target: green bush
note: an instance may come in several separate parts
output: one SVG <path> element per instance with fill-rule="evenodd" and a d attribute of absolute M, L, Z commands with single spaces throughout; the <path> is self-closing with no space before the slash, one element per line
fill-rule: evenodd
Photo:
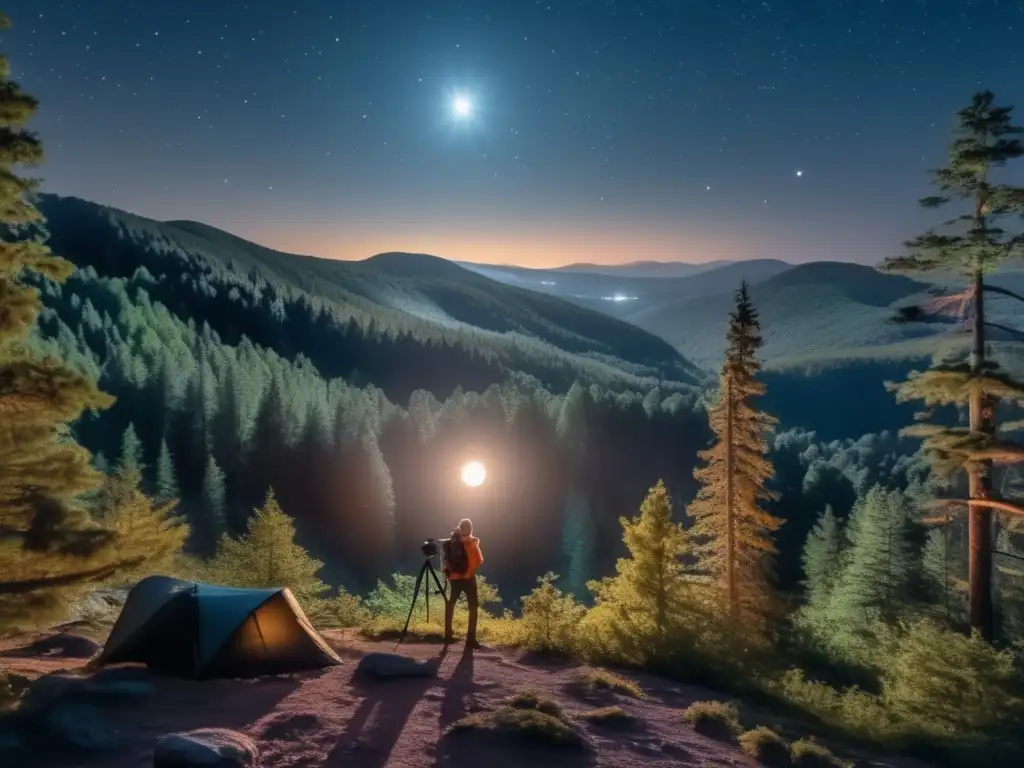
<path fill-rule="evenodd" d="M 590 668 L 576 672 L 574 681 L 570 685 L 570 690 L 579 695 L 586 697 L 608 692 L 620 694 L 639 699 L 645 699 L 646 695 L 636 682 L 603 669 Z"/>
<path fill-rule="evenodd" d="M 533 691 L 526 691 L 515 694 L 509 701 L 508 705 L 514 708 L 521 709 L 534 709 L 561 720 L 566 720 L 565 716 L 561 707 L 558 703 L 549 697 L 545 697 Z"/>
<path fill-rule="evenodd" d="M 578 717 L 580 719 L 599 726 L 618 729 L 627 729 L 633 727 L 637 724 L 637 719 L 617 706 L 608 706 L 581 713 Z"/>
<path fill-rule="evenodd" d="M 523 598 L 519 630 L 518 645 L 529 650 L 572 653 L 576 650 L 580 624 L 587 610 L 571 596 L 563 593 L 553 585 L 558 576 L 550 572 L 538 579 L 539 585 L 531 594 Z"/>
<path fill-rule="evenodd" d="M 695 702 L 685 709 L 682 716 L 684 721 L 700 734 L 722 741 L 732 741 L 741 730 L 738 707 L 734 704 L 711 700 Z"/>
<path fill-rule="evenodd" d="M 790 765 L 790 751 L 789 746 L 783 738 L 767 727 L 760 726 L 754 729 L 742 733 L 738 738 L 741 751 L 746 755 L 764 765 L 776 768 L 783 768 Z"/>
<path fill-rule="evenodd" d="M 792 743 L 790 749 L 792 765 L 798 768 L 847 768 L 847 763 L 834 756 L 830 750 L 811 739 L 804 738 Z"/>
<path fill-rule="evenodd" d="M 461 719 L 449 726 L 446 735 L 475 732 L 496 737 L 504 741 L 523 746 L 542 746 L 569 749 L 582 749 L 586 747 L 586 740 L 565 721 L 533 708 L 503 707 L 495 711 L 476 713 Z"/>

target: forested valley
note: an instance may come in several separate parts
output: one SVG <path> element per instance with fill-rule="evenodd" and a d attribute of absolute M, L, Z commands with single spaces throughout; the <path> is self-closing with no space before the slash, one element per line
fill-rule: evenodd
<path fill-rule="evenodd" d="M 1020 143 L 991 139 L 1019 131 L 986 91 L 960 113 L 961 130 L 936 184 L 976 203 L 970 234 L 924 236 L 882 268 L 908 272 L 958 268 L 971 282 L 947 304 L 974 304 L 973 354 L 943 361 L 890 386 L 895 403 L 924 403 L 917 423 L 825 441 L 762 410 L 767 385 L 785 387 L 785 377 L 762 377 L 760 322 L 745 283 L 737 287 L 721 370 L 702 372 L 659 338 L 601 314 L 495 283 L 434 257 L 390 253 L 349 266 L 270 251 L 198 224 L 152 222 L 81 201 L 34 195 L 34 185 L 10 172 L 13 187 L 0 189 L 7 224 L 0 252 L 0 623 L 12 633 L 75 617 L 94 588 L 122 589 L 153 570 L 245 586 L 290 586 L 316 619 L 383 633 L 402 621 L 424 538 L 445 536 L 461 517 L 472 517 L 486 549 L 484 633 L 488 640 L 649 669 L 784 703 L 842 733 L 889 746 L 964 757 L 1021 755 L 1024 700 L 1018 648 L 1024 626 L 1024 574 L 1018 566 L 1021 448 L 1009 438 L 1024 388 L 989 354 L 984 335 L 984 275 L 1024 247 L 994 223 L 1021 213 L 1024 191 L 977 181 L 983 171 L 1024 155 Z M 489 480 L 477 490 L 460 485 L 457 468 L 470 457 L 487 463 Z M 857 424 L 861 384 L 828 395 L 850 418 L 829 424 Z M 27 118 L 36 104 L 15 88 L 0 95 L 11 115 Z M 32 134 L 16 134 L 14 156 L 37 163 L 42 149 Z M 281 562 L 266 585 L 254 566 L 277 553 Z M 274 551 L 258 548 L 273 532 Z"/>

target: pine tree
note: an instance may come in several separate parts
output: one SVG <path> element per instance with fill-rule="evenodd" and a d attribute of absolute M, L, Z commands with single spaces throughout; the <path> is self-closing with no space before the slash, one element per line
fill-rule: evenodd
<path fill-rule="evenodd" d="M 130 463 L 106 477 L 100 495 L 97 516 L 105 526 L 118 534 L 114 547 L 117 559 L 132 564 L 115 573 L 116 583 L 123 584 L 142 576 L 164 571 L 171 566 L 175 558 L 181 551 L 189 535 L 189 527 L 173 514 L 174 502 L 165 502 L 156 507 L 139 489 L 141 474 L 137 466 Z"/>
<path fill-rule="evenodd" d="M 133 467 L 141 471 L 144 469 L 143 462 L 143 448 L 133 424 L 129 423 L 122 435 L 121 450 L 117 466 L 118 471 Z"/>
<path fill-rule="evenodd" d="M 736 306 L 730 317 L 726 357 L 720 377 L 721 391 L 718 402 L 709 412 L 709 422 L 717 440 L 713 447 L 698 454 L 705 464 L 695 470 L 695 477 L 702 484 L 697 497 L 687 510 L 694 523 L 689 532 L 696 544 L 697 568 L 721 587 L 734 618 L 744 613 L 761 612 L 770 601 L 771 559 L 776 552 L 772 535 L 784 522 L 763 510 L 762 503 L 774 497 L 764 486 L 775 470 L 767 457 L 767 434 L 776 421 L 772 417 L 755 409 L 752 400 L 764 394 L 764 386 L 755 378 L 760 369 L 756 354 L 762 344 L 758 317 L 744 282 L 735 294 Z"/>
<path fill-rule="evenodd" d="M 963 564 L 959 549 L 953 539 L 952 525 L 929 530 L 922 553 L 922 573 L 925 584 L 939 613 L 947 622 L 952 623 L 960 618 L 966 586 L 962 578 Z"/>
<path fill-rule="evenodd" d="M 677 630 L 695 615 L 694 585 L 685 573 L 682 557 L 691 554 L 689 539 L 679 524 L 673 521 L 671 501 L 664 483 L 660 480 L 649 492 L 640 508 L 640 515 L 632 519 L 621 518 L 623 539 L 630 556 L 617 560 L 615 576 L 588 584 L 598 603 L 592 617 L 604 619 L 619 642 L 625 645 L 624 654 L 638 661 L 662 657 L 682 638 Z"/>
<path fill-rule="evenodd" d="M 222 535 L 227 531 L 225 508 L 225 489 L 224 474 L 210 453 L 207 458 L 205 471 L 202 486 L 201 507 L 197 513 L 202 515 L 202 532 L 203 542 L 199 544 L 201 549 L 211 549 Z"/>
<path fill-rule="evenodd" d="M 830 597 L 837 575 L 841 567 L 843 537 L 840 524 L 833 512 L 832 507 L 828 505 L 809 535 L 803 553 L 803 562 L 807 603 L 814 609 L 824 606 Z"/>
<path fill-rule="evenodd" d="M 287 586 L 300 601 L 320 596 L 330 588 L 316 576 L 323 563 L 311 557 L 304 548 L 295 543 L 295 527 L 292 518 L 285 514 L 270 489 L 263 505 L 249 518 L 246 533 L 236 539 L 226 535 L 221 538 L 215 558 L 209 564 L 210 578 L 220 584 L 250 588 Z"/>
<path fill-rule="evenodd" d="M 858 635 L 867 630 L 877 621 L 895 618 L 906 603 L 915 565 L 909 538 L 909 509 L 902 492 L 875 485 L 855 504 L 847 526 L 848 547 L 843 566 L 834 587 L 828 609 L 830 623 L 846 634 Z"/>
<path fill-rule="evenodd" d="M 91 465 L 88 452 L 69 438 L 67 426 L 86 410 L 108 408 L 113 399 L 99 392 L 94 382 L 57 361 L 32 352 L 25 340 L 36 324 L 41 307 L 38 291 L 27 282 L 35 276 L 62 283 L 72 272 L 72 264 L 53 255 L 44 243 L 41 216 L 29 199 L 36 182 L 16 175 L 14 167 L 35 166 L 43 159 L 42 145 L 35 135 L 22 128 L 36 110 L 37 101 L 11 80 L 8 59 L 0 59 L 0 222 L 0 401 L 0 595 L 0 623 L 31 623 L 51 611 L 59 610 L 65 596 L 59 590 L 112 574 L 121 565 L 111 552 L 115 534 L 94 524 L 86 510 L 75 503 L 76 497 L 99 486 L 102 478 Z M 9 19 L 0 16 L 0 28 L 9 28 Z"/>
<path fill-rule="evenodd" d="M 591 571 L 594 552 L 594 531 L 587 499 L 581 494 L 575 493 L 570 495 L 567 501 L 566 516 L 562 532 L 563 548 L 568 564 L 566 576 L 568 592 L 580 599 L 585 593 L 588 577 Z"/>
<path fill-rule="evenodd" d="M 176 500 L 181 498 L 172 456 L 166 441 L 162 439 L 158 456 L 156 474 L 156 486 L 157 498 L 164 501 Z"/>
<path fill-rule="evenodd" d="M 985 297 L 987 292 L 1019 299 L 1018 295 L 985 282 L 985 275 L 1007 260 L 1024 256 L 1024 237 L 1000 226 L 1000 220 L 1024 213 L 1024 188 L 997 183 L 992 177 L 995 170 L 1024 155 L 1024 147 L 1016 137 L 1024 130 L 1011 122 L 1012 107 L 997 106 L 991 91 L 975 93 L 970 105 L 960 110 L 947 166 L 932 171 L 933 181 L 942 194 L 921 199 L 923 207 L 937 208 L 958 200 L 969 206 L 967 211 L 944 224 L 942 232 L 933 230 L 907 243 L 908 253 L 886 260 L 882 268 L 903 272 L 959 272 L 970 282 L 962 293 L 937 300 L 928 310 L 934 312 L 963 311 L 972 325 L 972 350 L 967 362 L 944 362 L 894 387 L 899 401 L 922 400 L 927 408 L 968 405 L 969 421 L 967 428 L 921 423 L 904 431 L 921 438 L 937 472 L 949 476 L 966 469 L 969 485 L 968 498 L 955 503 L 968 508 L 970 625 L 988 640 L 993 636 L 992 563 L 992 509 L 1024 515 L 1024 506 L 994 498 L 992 478 L 993 461 L 1024 461 L 1024 448 L 998 436 L 994 415 L 1000 398 L 1024 403 L 1024 385 L 1008 376 L 986 354 L 986 328 L 995 325 L 986 320 Z M 921 422 L 931 417 L 930 411 L 918 415 Z M 949 515 L 936 518 L 937 522 L 947 522 Z"/>

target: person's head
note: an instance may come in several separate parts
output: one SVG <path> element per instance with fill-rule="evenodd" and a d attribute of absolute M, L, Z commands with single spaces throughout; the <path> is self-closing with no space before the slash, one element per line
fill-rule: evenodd
<path fill-rule="evenodd" d="M 467 518 L 461 520 L 458 527 L 460 532 L 463 536 L 468 537 L 472 535 L 473 531 L 473 524 L 471 520 Z"/>

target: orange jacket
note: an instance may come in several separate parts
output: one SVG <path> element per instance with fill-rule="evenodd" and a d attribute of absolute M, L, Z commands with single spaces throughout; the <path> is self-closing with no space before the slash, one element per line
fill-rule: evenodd
<path fill-rule="evenodd" d="M 471 536 L 463 540 L 463 544 L 466 552 L 468 563 L 468 569 L 463 573 L 447 573 L 448 580 L 459 580 L 472 578 L 479 567 L 483 564 L 484 560 L 480 546 L 480 542 L 477 537 Z"/>

